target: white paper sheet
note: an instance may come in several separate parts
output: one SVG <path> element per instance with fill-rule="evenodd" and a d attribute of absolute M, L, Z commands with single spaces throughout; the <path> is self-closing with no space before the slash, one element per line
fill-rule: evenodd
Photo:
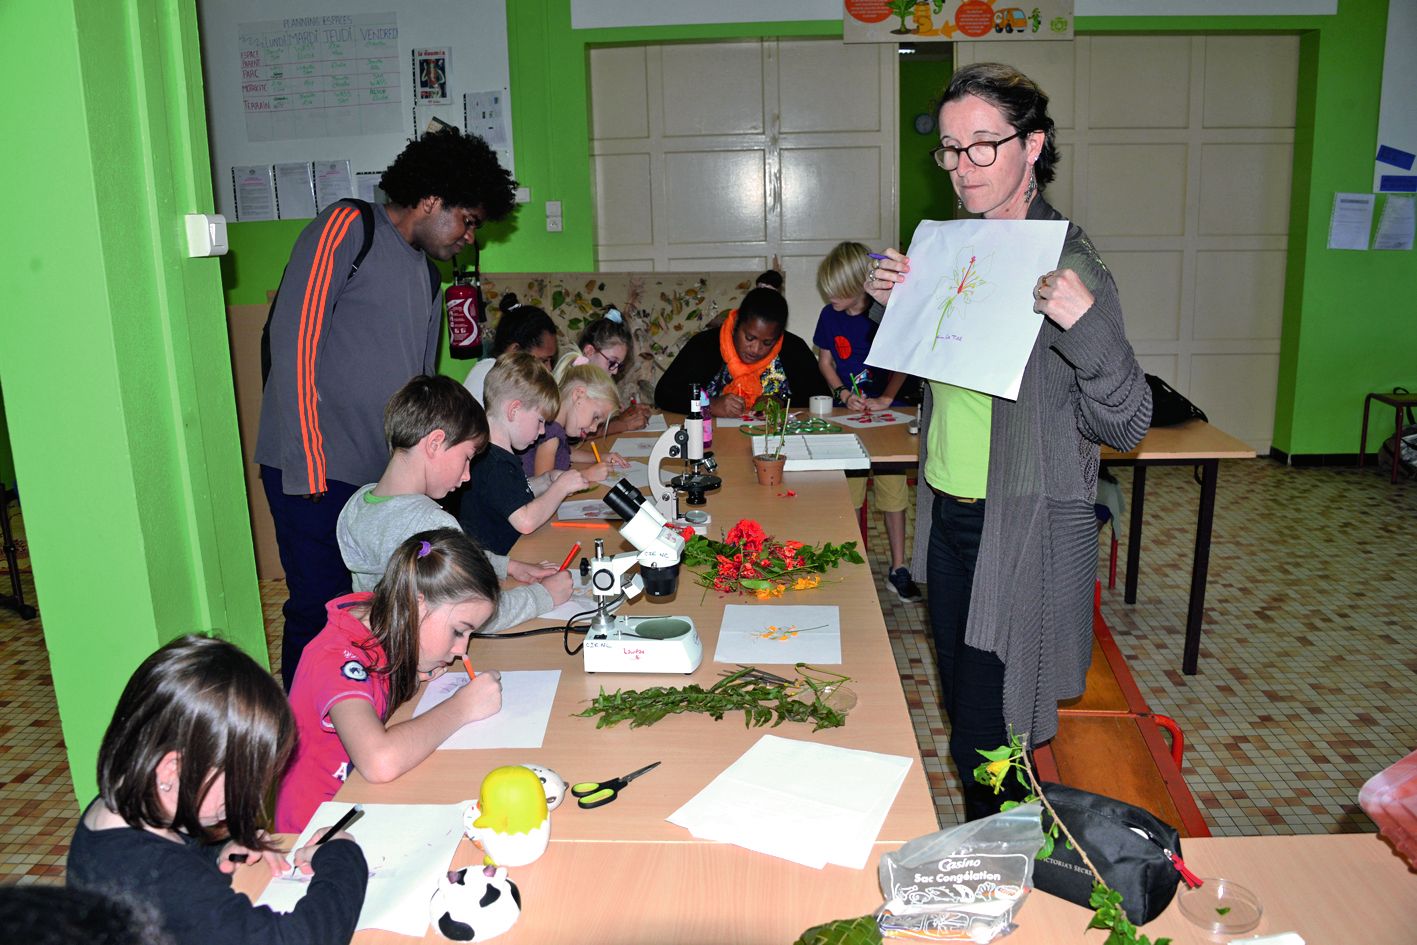
<path fill-rule="evenodd" d="M 647 433 L 664 433 L 668 428 L 666 419 L 663 414 L 657 413 L 651 415 L 648 419 L 647 425 L 638 432 Z"/>
<path fill-rule="evenodd" d="M 237 222 L 276 220 L 276 197 L 271 165 L 232 166 L 232 174 Z"/>
<path fill-rule="evenodd" d="M 1067 227 L 1066 221 L 986 220 L 922 221 L 910 245 L 911 277 L 894 289 L 867 359 L 869 366 L 899 371 L 1014 400 L 1043 317 L 1034 312 L 1032 291 L 1039 277 L 1057 267 Z"/>
<path fill-rule="evenodd" d="M 749 423 L 761 422 L 761 420 L 745 419 L 741 417 L 720 418 L 716 417 L 712 419 L 716 429 L 733 429 Z"/>
<path fill-rule="evenodd" d="M 700 838 L 726 842 L 816 868 L 832 863 L 855 869 L 865 867 L 874 842 L 909 769 L 911 758 L 850 749 L 766 735 L 687 803 L 666 818 Z"/>
<path fill-rule="evenodd" d="M 541 671 L 508 671 L 502 673 L 502 707 L 495 716 L 465 725 L 442 743 L 438 749 L 541 748 L 560 676 L 560 670 Z M 415 718 L 444 701 L 469 682 L 465 673 L 450 672 L 429 683 L 413 714 Z"/>
<path fill-rule="evenodd" d="M 1375 205 L 1375 196 L 1370 193 L 1347 193 L 1339 192 L 1334 195 L 1327 245 L 1328 249 L 1368 250 L 1370 233 Z"/>
<path fill-rule="evenodd" d="M 916 418 L 912 411 L 891 408 L 866 414 L 856 414 L 849 416 L 834 416 L 829 418 L 834 422 L 846 427 L 852 427 L 860 429 L 868 429 L 894 425 L 907 424 Z"/>
<path fill-rule="evenodd" d="M 627 479 L 638 489 L 646 489 L 649 484 L 649 468 L 646 463 L 630 459 L 626 468 L 612 470 L 606 482 L 614 482 L 622 478 Z"/>
<path fill-rule="evenodd" d="M 557 515 L 558 521 L 607 520 L 616 520 L 620 517 L 615 513 L 600 499 L 583 499 L 563 501 L 558 508 Z"/>
<path fill-rule="evenodd" d="M 1383 208 L 1373 246 L 1377 250 L 1412 250 L 1414 243 L 1414 223 L 1417 219 L 1417 203 L 1413 197 L 1388 195 Z"/>
<path fill-rule="evenodd" d="M 644 437 L 622 436 L 616 440 L 610 450 L 627 459 L 648 459 L 656 442 L 656 438 Z"/>
<path fill-rule="evenodd" d="M 274 164 L 276 189 L 279 205 L 279 214 L 281 219 L 309 219 L 317 216 L 312 173 L 312 165 L 308 162 L 296 162 Z"/>
<path fill-rule="evenodd" d="M 563 622 L 588 611 L 593 611 L 597 608 L 593 598 L 590 594 L 583 593 L 579 594 L 574 594 L 567 602 L 539 615 L 538 619 Z"/>
<path fill-rule="evenodd" d="M 833 606 L 779 605 L 762 603 L 754 605 L 726 604 L 713 660 L 722 663 L 761 664 L 793 664 L 797 662 L 834 665 L 841 663 L 839 607 Z"/>
<path fill-rule="evenodd" d="M 423 937 L 429 925 L 428 903 L 441 878 L 445 876 L 463 832 L 463 816 L 471 801 L 447 805 L 404 805 L 364 804 L 364 813 L 347 829 L 362 847 L 371 874 L 357 927 L 384 929 L 403 935 Z M 273 879 L 255 903 L 284 913 L 292 911 L 309 887 L 310 876 L 289 874 Z M 307 846 L 316 832 L 333 825 L 350 809 L 350 803 L 327 800 L 318 808 L 292 850 Z"/>

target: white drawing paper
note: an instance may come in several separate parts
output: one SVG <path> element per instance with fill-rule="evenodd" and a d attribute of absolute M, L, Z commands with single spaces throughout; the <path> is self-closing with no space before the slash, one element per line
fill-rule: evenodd
<path fill-rule="evenodd" d="M 364 903 L 358 919 L 357 929 L 381 929 L 421 938 L 427 931 L 429 920 L 428 904 L 441 878 L 445 876 L 463 833 L 463 816 L 471 801 L 454 804 L 425 805 L 364 804 L 364 813 L 347 828 L 364 852 L 370 872 Z M 309 888 L 310 875 L 289 871 L 283 876 L 274 878 L 255 902 L 283 913 L 291 912 Z M 308 845 L 317 832 L 333 825 L 352 807 L 349 802 L 327 801 L 319 806 L 292 849 L 297 850 Z"/>
<path fill-rule="evenodd" d="M 832 422 L 837 423 L 843 426 L 861 429 L 870 429 L 894 425 L 907 424 L 915 418 L 915 414 L 908 410 L 890 408 L 866 413 L 860 413 L 843 416 L 834 416 L 830 418 Z"/>
<path fill-rule="evenodd" d="M 715 662 L 755 665 L 809 663 L 815 665 L 835 665 L 841 663 L 841 649 L 839 607 L 833 606 L 783 605 L 762 603 L 749 605 L 730 604 L 726 606 L 713 658 Z"/>
<path fill-rule="evenodd" d="M 1033 289 L 1040 276 L 1057 268 L 1067 228 L 1067 221 L 987 220 L 923 221 L 916 229 L 909 251 L 911 268 L 908 279 L 895 287 L 866 361 L 870 366 L 899 371 L 1009 399 L 1016 399 L 1023 371 L 1043 319 L 1033 309 Z"/>
<path fill-rule="evenodd" d="M 656 438 L 627 436 L 620 436 L 610 450 L 628 459 L 648 459 L 656 442 Z"/>
<path fill-rule="evenodd" d="M 912 763 L 909 758 L 766 735 L 667 820 L 689 830 L 697 838 L 729 843 L 819 869 L 830 863 L 853 869 L 865 868 L 874 843 Z"/>
<path fill-rule="evenodd" d="M 584 521 L 618 520 L 619 516 L 608 507 L 602 500 L 598 499 L 570 500 L 561 503 L 558 508 L 557 517 L 558 521 Z"/>
<path fill-rule="evenodd" d="M 560 670 L 543 671 L 509 671 L 501 673 L 502 689 L 502 707 L 496 715 L 465 725 L 443 742 L 438 749 L 541 748 L 560 676 Z M 449 698 L 470 681 L 464 672 L 448 672 L 428 684 L 413 713 L 417 717 Z"/>

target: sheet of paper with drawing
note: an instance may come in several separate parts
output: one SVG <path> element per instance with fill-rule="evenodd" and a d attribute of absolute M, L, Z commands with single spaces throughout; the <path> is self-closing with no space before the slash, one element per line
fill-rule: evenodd
<path fill-rule="evenodd" d="M 615 513 L 600 499 L 566 500 L 558 506 L 557 521 L 608 520 L 618 520 L 619 516 Z"/>
<path fill-rule="evenodd" d="M 1056 268 L 1067 229 L 1066 221 L 989 220 L 923 221 L 916 229 L 909 251 L 911 269 L 905 282 L 895 286 L 866 362 L 871 366 L 906 373 L 1015 400 L 1023 372 L 1043 318 L 1033 311 L 1032 291 L 1039 276 Z"/>
<path fill-rule="evenodd" d="M 463 815 L 471 801 L 445 805 L 414 805 L 364 804 L 364 813 L 347 830 L 360 844 L 371 872 L 357 929 L 375 928 L 422 938 L 429 925 L 429 899 L 447 870 L 463 833 Z M 310 876 L 289 872 L 273 879 L 255 903 L 283 913 L 291 912 L 309 887 Z M 317 832 L 333 825 L 352 807 L 348 802 L 326 801 L 317 809 L 292 850 L 307 846 Z"/>
<path fill-rule="evenodd" d="M 541 748 L 560 676 L 560 670 L 544 671 L 510 671 L 502 673 L 502 706 L 498 713 L 488 718 L 465 725 L 441 744 L 440 749 Z M 429 683 L 412 714 L 416 717 L 432 709 L 467 684 L 469 678 L 462 672 L 449 672 Z"/>
<path fill-rule="evenodd" d="M 802 662 L 818 665 L 841 664 L 839 607 L 833 606 L 780 605 L 764 603 L 753 605 L 726 605 L 714 655 L 714 662 L 749 664 L 791 664 Z"/>

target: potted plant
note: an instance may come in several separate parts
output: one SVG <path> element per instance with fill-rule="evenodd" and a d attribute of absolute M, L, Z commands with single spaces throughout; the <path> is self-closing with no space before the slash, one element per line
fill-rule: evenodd
<path fill-rule="evenodd" d="M 787 404 L 783 401 L 772 397 L 763 397 L 758 404 L 764 418 L 764 451 L 752 457 L 759 485 L 775 486 L 781 483 L 786 459 L 784 448 L 788 416 Z"/>

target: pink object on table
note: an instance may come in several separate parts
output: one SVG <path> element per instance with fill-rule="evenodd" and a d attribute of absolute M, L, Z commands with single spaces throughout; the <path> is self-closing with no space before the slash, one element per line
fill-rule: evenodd
<path fill-rule="evenodd" d="M 1387 838 L 1413 867 L 1417 867 L 1417 750 L 1368 779 L 1359 793 L 1360 806 L 1378 825 L 1380 833 Z"/>

